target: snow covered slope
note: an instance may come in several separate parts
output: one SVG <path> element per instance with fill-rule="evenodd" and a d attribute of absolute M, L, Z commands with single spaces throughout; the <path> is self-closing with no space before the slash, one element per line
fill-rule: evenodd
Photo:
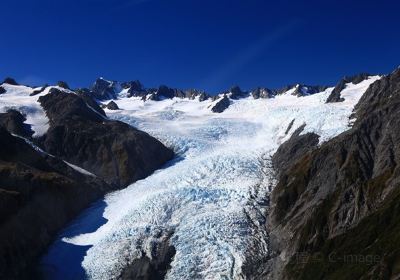
<path fill-rule="evenodd" d="M 0 112 L 4 113 L 9 109 L 15 109 L 19 111 L 27 117 L 26 123 L 29 124 L 34 132 L 34 136 L 41 136 L 47 131 L 48 127 L 48 120 L 44 111 L 40 105 L 37 101 L 40 96 L 48 93 L 48 90 L 46 90 L 40 94 L 35 96 L 29 96 L 35 89 L 28 87 L 19 85 L 15 85 L 3 84 L 2 86 L 6 91 L 5 93 L 0 95 Z"/>
<path fill-rule="evenodd" d="M 50 278 L 73 279 L 85 274 L 91 279 L 115 279 L 131 261 L 145 254 L 150 257 L 152 244 L 157 241 L 163 232 L 173 232 L 171 241 L 177 251 L 167 275 L 167 279 L 243 279 L 242 265 L 246 258 L 265 254 L 268 249 L 263 238 L 257 238 L 262 232 L 263 215 L 261 210 L 267 205 L 261 200 L 267 197 L 272 183 L 267 175 L 272 172 L 265 162 L 276 150 L 298 127 L 305 123 L 305 132 L 311 131 L 321 135 L 320 142 L 325 141 L 348 129 L 350 116 L 354 106 L 370 84 L 380 78 L 374 76 L 356 85 L 348 84 L 342 95 L 346 101 L 338 103 L 324 103 L 333 88 L 310 96 L 298 97 L 288 94 L 283 94 L 270 99 L 257 99 L 247 98 L 235 100 L 222 114 L 213 114 L 209 108 L 211 100 L 201 101 L 176 98 L 144 102 L 139 98 L 122 98 L 115 101 L 122 110 L 106 111 L 109 117 L 131 124 L 159 139 L 177 152 L 178 157 L 163 169 L 123 190 L 112 193 L 85 212 L 63 232 L 43 260 L 43 266 L 48 268 L 47 273 Z M 79 261 L 74 266 L 65 262 L 72 259 Z M 104 222 L 98 225 L 99 213 Z M 293 124 L 287 134 L 286 131 L 293 119 Z"/>
<path fill-rule="evenodd" d="M 39 90 L 42 88 L 33 88 L 21 85 L 14 85 L 3 83 L 5 84 L 0 85 L 5 89 L 5 93 L 0 94 L 0 113 L 4 113 L 10 109 L 14 109 L 21 112 L 27 119 L 25 123 L 31 126 L 31 127 L 34 132 L 33 137 L 37 137 L 41 136 L 46 133 L 49 127 L 49 121 L 43 109 L 38 101 L 39 97 L 48 94 L 52 88 L 56 88 L 63 91 L 70 92 L 72 91 L 57 86 L 47 87 L 40 93 L 32 96 L 31 95 L 35 90 Z"/>

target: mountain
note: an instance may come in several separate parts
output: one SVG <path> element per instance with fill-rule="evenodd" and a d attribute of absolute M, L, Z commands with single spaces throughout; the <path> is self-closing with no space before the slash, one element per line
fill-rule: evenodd
<path fill-rule="evenodd" d="M 285 279 L 397 279 L 400 275 L 400 241 L 398 237 L 400 205 L 399 187 L 400 177 L 398 162 L 400 155 L 400 110 L 400 68 L 370 86 L 355 108 L 354 115 L 356 120 L 350 130 L 318 146 L 318 135 L 310 133 L 302 135 L 296 133 L 279 148 L 273 159 L 274 166 L 278 175 L 278 182 L 273 191 L 269 224 L 275 263 L 273 278 Z M 357 85 L 365 76 L 358 80 L 344 79 Z M 327 101 L 335 94 L 334 90 Z"/>
<path fill-rule="evenodd" d="M 369 76 L 357 85 L 349 82 L 341 92 L 345 101 L 337 103 L 325 103 L 334 87 L 313 94 L 299 95 L 295 93 L 296 86 L 270 98 L 256 99 L 236 87 L 204 101 L 182 97 L 164 97 L 157 100 L 144 101 L 139 97 L 119 97 L 113 100 L 120 110 L 104 110 L 110 118 L 133 124 L 146 131 L 177 151 L 177 159 L 174 164 L 132 185 L 123 192 L 101 201 L 107 205 L 104 215 L 108 222 L 93 232 L 76 233 L 73 228 L 66 228 L 62 235 L 63 239 L 56 242 L 43 259 L 43 266 L 57 269 L 45 272 L 55 278 L 59 275 L 79 275 L 79 266 L 70 265 L 65 270 L 58 252 L 65 252 L 69 246 L 80 246 L 90 244 L 90 248 L 84 251 L 82 265 L 89 278 L 102 279 L 157 275 L 163 275 L 175 279 L 187 277 L 200 278 L 204 277 L 217 278 L 222 274 L 231 279 L 253 278 L 252 267 L 268 257 L 270 239 L 265 227 L 268 210 L 269 190 L 273 188 L 273 170 L 268 164 L 269 158 L 291 135 L 312 132 L 321 136 L 313 142 L 322 143 L 349 129 L 349 118 L 355 105 L 370 85 L 381 77 Z M 89 224 L 95 212 L 89 210 L 76 224 Z M 230 105 L 215 115 L 211 110 L 225 103 Z M 63 258 L 71 258 L 68 252 Z M 232 92 L 238 96 L 231 97 Z M 128 257 L 124 252 L 129 251 Z"/>
<path fill-rule="evenodd" d="M 0 98 L 1 109 L 6 112 L 0 114 L 0 199 L 1 203 L 0 214 L 0 276 L 5 279 L 30 278 L 38 258 L 62 228 L 91 203 L 99 199 L 107 192 L 118 189 L 147 176 L 173 157 L 173 152 L 151 136 L 124 123 L 107 119 L 104 112 L 90 96 L 83 97 L 63 87 L 48 87 L 40 92 L 36 89 L 18 85 L 7 80 L 0 86 L 5 90 Z"/>
<path fill-rule="evenodd" d="M 363 74 L 344 78 L 332 87 L 298 84 L 279 89 L 257 88 L 247 91 L 235 86 L 214 96 L 200 90 L 182 90 L 162 85 L 157 88 L 145 88 L 139 81 L 119 82 L 99 78 L 90 88 L 71 89 L 66 82 L 34 88 L 20 85 L 10 77 L 0 85 L 0 233 L 0 275 L 4 278 L 30 278 L 34 270 L 47 279 L 182 279 L 186 278 L 209 279 L 394 279 L 400 275 L 398 231 L 399 227 L 399 195 L 398 190 L 400 73 L 398 69 L 386 76 Z"/>
<path fill-rule="evenodd" d="M 84 92 L 94 99 L 102 102 L 115 99 L 129 97 L 138 97 L 144 101 L 161 101 L 165 99 L 171 99 L 175 98 L 195 100 L 195 99 L 200 101 L 221 99 L 222 105 L 210 106 L 211 111 L 215 113 L 220 113 L 230 106 L 225 96 L 231 100 L 237 100 L 243 98 L 252 97 L 256 99 L 272 98 L 278 95 L 289 94 L 300 97 L 309 95 L 324 91 L 329 87 L 323 86 L 313 86 L 300 84 L 290 85 L 280 89 L 257 88 L 250 91 L 244 91 L 238 86 L 233 86 L 228 90 L 213 96 L 201 90 L 194 89 L 184 90 L 175 88 L 171 88 L 165 85 L 161 85 L 157 88 L 145 88 L 139 80 L 128 82 L 120 82 L 107 80 L 103 78 L 98 78 L 90 88 L 77 89 L 80 92 Z M 352 83 L 352 77 L 343 80 L 343 85 L 340 89 L 336 89 L 338 95 L 344 88 L 345 82 Z M 368 74 L 363 74 L 364 79 L 368 77 Z M 113 106 L 114 109 L 118 107 Z"/>

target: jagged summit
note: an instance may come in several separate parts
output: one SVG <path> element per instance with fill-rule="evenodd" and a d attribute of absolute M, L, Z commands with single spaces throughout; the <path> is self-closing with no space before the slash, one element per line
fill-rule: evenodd
<path fill-rule="evenodd" d="M 16 80 L 10 77 L 6 77 L 3 82 L 2 84 L 17 85 L 19 84 L 15 81 Z"/>
<path fill-rule="evenodd" d="M 254 99 L 265 98 L 272 98 L 277 95 L 286 94 L 291 94 L 299 97 L 313 94 L 324 91 L 328 86 L 320 86 L 300 84 L 290 85 L 277 89 L 272 89 L 264 87 L 258 87 L 252 90 L 243 90 L 237 85 L 232 86 L 229 90 L 223 91 L 216 95 L 209 94 L 203 90 L 197 89 L 185 89 L 173 88 L 166 85 L 161 85 L 157 88 L 146 88 L 139 80 L 135 80 L 127 82 L 118 82 L 99 77 L 90 88 L 90 93 L 92 97 L 98 100 L 107 100 L 116 99 L 120 97 L 139 97 L 144 101 L 152 100 L 157 101 L 174 98 L 187 98 L 191 100 L 198 98 L 199 101 L 203 101 L 209 99 L 216 100 L 223 97 L 225 95 L 232 100 L 237 100 L 242 98 L 253 97 Z"/>
<path fill-rule="evenodd" d="M 105 105 L 111 101 L 123 98 L 140 98 L 143 102 L 152 101 L 161 101 L 167 99 L 180 98 L 178 99 L 198 100 L 200 103 L 207 100 L 213 104 L 207 106 L 213 112 L 218 113 L 222 112 L 237 100 L 245 98 L 260 99 L 267 99 L 282 95 L 302 97 L 322 92 L 329 88 L 326 86 L 302 84 L 301 83 L 288 85 L 282 88 L 275 89 L 264 87 L 260 87 L 250 90 L 244 90 L 237 85 L 232 86 L 230 89 L 215 95 L 209 94 L 203 90 L 197 89 L 183 89 L 175 88 L 165 85 L 161 85 L 157 88 L 146 88 L 139 80 L 123 81 L 110 80 L 100 76 L 89 88 L 80 88 L 75 90 L 71 90 L 66 82 L 62 81 L 57 83 L 57 87 L 63 89 L 73 91 L 89 102 L 93 99 L 97 103 L 102 103 L 108 101 Z M 335 86 L 326 102 L 329 103 L 343 101 L 344 97 L 341 96 L 341 92 L 346 89 L 348 84 L 358 84 L 372 76 L 366 73 L 362 73 L 357 75 L 345 77 Z M 6 78 L 0 87 L 0 94 L 5 92 L 3 85 L 11 85 L 15 86 L 19 84 L 13 78 Z M 31 94 L 36 95 L 44 92 L 49 86 L 47 85 L 40 88 L 35 88 Z M 110 108 L 118 108 L 115 106 L 110 106 Z"/>

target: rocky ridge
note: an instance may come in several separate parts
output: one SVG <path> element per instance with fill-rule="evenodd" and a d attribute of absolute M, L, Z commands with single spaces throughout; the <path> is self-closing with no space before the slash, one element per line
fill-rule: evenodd
<path fill-rule="evenodd" d="M 397 279 L 400 275 L 400 242 L 398 235 L 400 224 L 400 194 L 399 189 L 400 175 L 398 163 L 400 159 L 400 117 L 400 68 L 372 84 L 356 106 L 354 116 L 356 120 L 352 128 L 318 147 L 318 135 L 294 133 L 290 140 L 281 146 L 273 158 L 273 163 L 277 173 L 278 182 L 272 193 L 269 220 L 271 248 L 274 252 L 274 256 L 261 266 L 274 268 L 272 273 L 251 275 L 255 279 Z"/>
<path fill-rule="evenodd" d="M 98 104 L 87 91 L 74 92 L 66 89 L 67 84 L 56 87 L 43 87 L 39 89 L 41 94 L 37 99 L 49 119 L 49 127 L 43 136 L 34 137 L 30 126 L 25 124 L 26 118 L 24 114 L 16 109 L 10 109 L 0 115 L 0 237 L 0 279 L 30 279 L 35 276 L 36 263 L 58 232 L 62 228 L 86 207 L 109 191 L 116 190 L 147 176 L 173 157 L 174 153 L 153 137 L 122 122 L 109 120 Z M 37 90 L 21 87 L 22 93 L 18 93 L 19 87 L 12 87 L 14 94 L 24 94 L 34 102 Z M 14 80 L 8 79 L 2 84 L 14 85 L 18 85 Z M 43 93 L 46 88 L 48 93 Z"/>
<path fill-rule="evenodd" d="M 328 87 L 324 86 L 313 86 L 301 84 L 294 85 L 290 85 L 280 89 L 257 88 L 250 91 L 244 91 L 238 86 L 233 86 L 228 90 L 216 95 L 209 94 L 204 91 L 195 89 L 184 90 L 175 88 L 171 88 L 165 85 L 162 85 L 157 88 L 145 88 L 140 81 L 121 82 L 105 80 L 104 78 L 98 78 L 90 89 L 78 89 L 78 92 L 85 92 L 93 98 L 100 101 L 116 99 L 120 96 L 127 97 L 139 97 L 144 101 L 160 101 L 165 99 L 180 98 L 186 98 L 192 100 L 197 99 L 201 102 L 209 99 L 214 101 L 218 99 L 226 97 L 230 100 L 235 100 L 251 96 L 255 99 L 259 99 L 272 98 L 278 95 L 291 91 L 292 95 L 300 97 L 324 91 Z M 224 106 L 218 105 L 216 108 L 212 107 L 211 110 L 216 113 L 220 113 L 229 107 L 228 102 L 224 99 Z M 222 106 L 225 108 L 221 110 Z"/>

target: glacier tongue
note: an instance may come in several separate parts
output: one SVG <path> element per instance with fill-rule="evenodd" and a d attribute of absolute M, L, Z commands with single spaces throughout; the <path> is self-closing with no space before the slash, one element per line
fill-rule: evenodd
<path fill-rule="evenodd" d="M 53 277 L 62 278 L 57 272 L 74 273 L 74 268 L 65 269 L 63 259 L 68 253 L 59 254 L 59 249 L 66 244 L 70 246 L 86 246 L 87 251 L 82 253 L 82 266 L 89 279 L 110 279 L 118 277 L 123 269 L 134 259 L 144 255 L 151 256 L 152 243 L 157 241 L 162 232 L 173 232 L 171 242 L 177 251 L 167 275 L 167 279 L 243 279 L 242 265 L 249 256 L 256 258 L 266 254 L 268 249 L 263 233 L 265 205 L 272 183 L 267 175 L 273 172 L 264 163 L 276 150 L 298 127 L 305 123 L 305 132 L 314 132 L 321 135 L 321 143 L 348 129 L 349 118 L 354 106 L 370 84 L 380 78 L 376 75 L 357 85 L 349 84 L 346 89 L 346 101 L 339 103 L 324 103 L 333 89 L 305 97 L 284 95 L 271 99 L 254 100 L 250 98 L 236 100 L 223 114 L 212 114 L 208 108 L 210 101 L 199 102 L 195 100 L 179 99 L 143 102 L 138 98 L 122 98 L 115 101 L 122 110 L 118 111 L 107 111 L 108 116 L 136 126 L 154 136 L 177 152 L 177 158 L 164 168 L 120 191 L 113 192 L 97 203 L 105 206 L 103 216 L 107 221 L 92 232 L 80 234 L 79 227 L 92 223 L 97 209 L 95 205 L 84 213 L 60 235 L 43 260 L 44 265 L 53 266 Z M 289 132 L 285 133 L 291 121 L 295 120 Z"/>

